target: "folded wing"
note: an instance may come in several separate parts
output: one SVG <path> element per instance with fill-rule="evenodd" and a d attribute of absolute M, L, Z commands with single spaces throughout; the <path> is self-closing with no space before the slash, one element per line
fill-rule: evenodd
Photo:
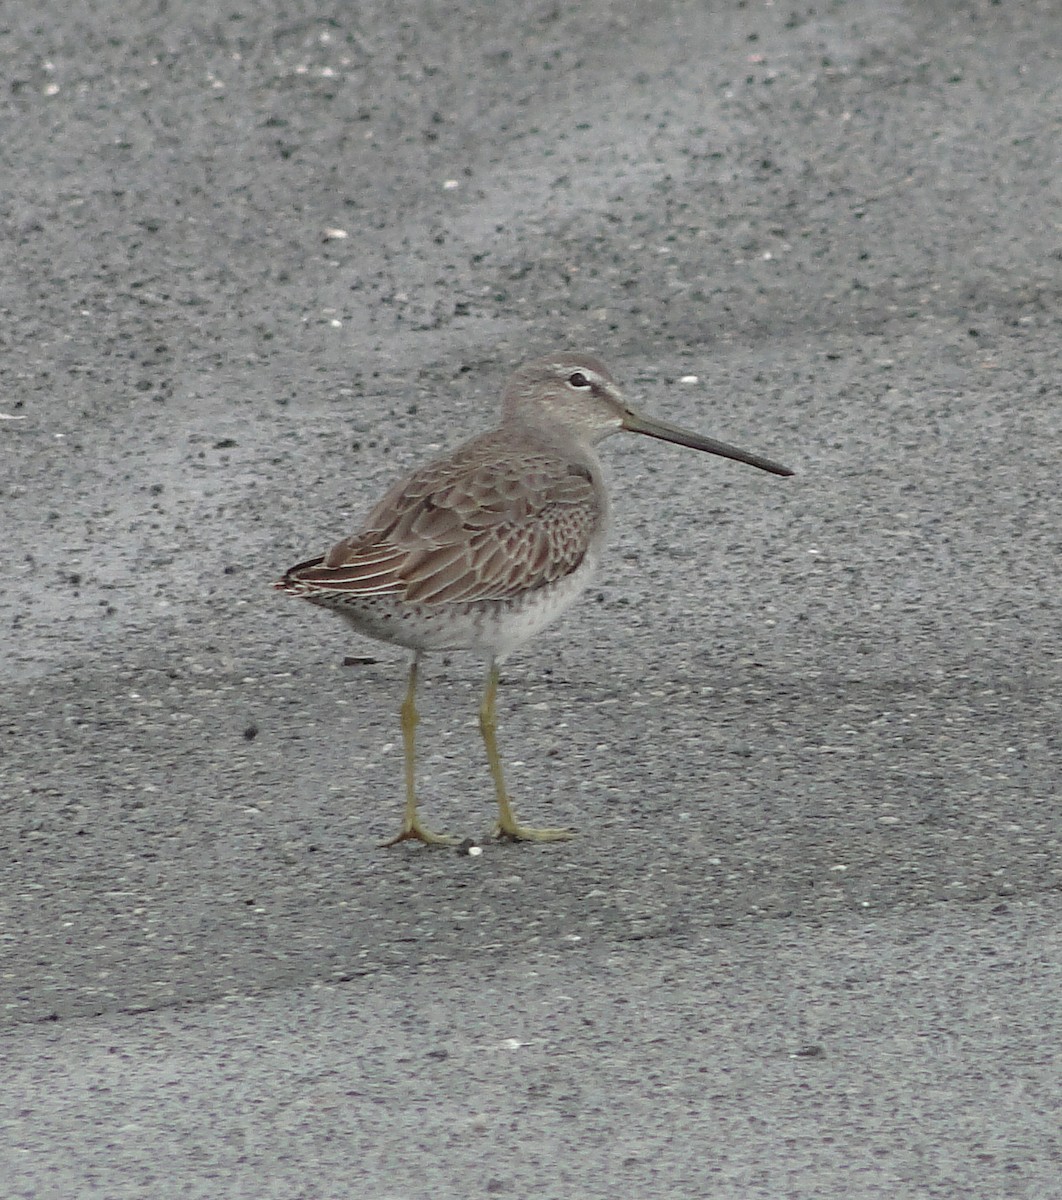
<path fill-rule="evenodd" d="M 275 586 L 303 594 L 319 591 L 344 593 L 353 596 L 387 595 L 423 604 L 501 600 L 554 583 L 574 570 L 582 560 L 603 517 L 590 467 L 540 447 L 514 451 L 511 444 L 499 449 L 493 434 L 465 445 L 448 458 L 429 463 L 393 486 L 370 514 L 363 529 L 333 546 L 324 556 L 293 567 Z"/>

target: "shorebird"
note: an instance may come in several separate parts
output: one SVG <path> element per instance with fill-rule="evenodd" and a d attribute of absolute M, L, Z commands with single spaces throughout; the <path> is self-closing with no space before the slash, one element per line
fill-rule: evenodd
<path fill-rule="evenodd" d="M 575 835 L 570 829 L 525 827 L 517 821 L 505 782 L 496 737 L 496 702 L 500 666 L 513 651 L 565 611 L 586 588 L 600 560 L 608 528 L 608 499 L 595 444 L 620 430 L 640 434 L 732 459 L 784 477 L 793 472 L 776 462 L 639 413 L 627 405 L 614 379 L 598 359 L 584 354 L 557 353 L 525 365 L 510 378 L 503 393 L 501 424 L 398 480 L 373 508 L 362 527 L 321 555 L 292 567 L 273 587 L 340 614 L 361 634 L 410 649 L 413 654 L 401 713 L 405 774 L 405 809 L 401 829 L 384 847 L 412 839 L 432 845 L 454 845 L 457 839 L 430 831 L 420 822 L 415 785 L 416 686 L 420 657 L 427 652 L 466 649 L 480 652 L 489 660 L 478 723 L 495 787 L 498 815 L 493 835 L 513 840 L 558 841 Z"/>

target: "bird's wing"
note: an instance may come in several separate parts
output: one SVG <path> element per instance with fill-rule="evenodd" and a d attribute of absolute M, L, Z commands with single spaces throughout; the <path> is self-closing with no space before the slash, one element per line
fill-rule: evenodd
<path fill-rule="evenodd" d="M 459 449 L 452 456 L 428 464 L 396 483 L 374 508 L 361 531 L 333 546 L 324 557 L 294 567 L 277 586 L 294 585 L 300 590 L 319 590 L 364 596 L 388 595 L 424 604 L 500 600 L 556 582 L 574 570 L 582 560 L 603 517 L 590 466 L 543 448 L 499 453 L 488 435 Z"/>

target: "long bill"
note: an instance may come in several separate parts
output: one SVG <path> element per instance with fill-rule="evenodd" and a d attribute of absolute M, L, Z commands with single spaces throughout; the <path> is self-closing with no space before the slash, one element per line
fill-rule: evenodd
<path fill-rule="evenodd" d="M 622 428 L 627 431 L 637 433 L 741 462 L 780 476 L 790 476 L 794 474 L 792 470 L 774 461 L 722 442 L 656 419 L 643 416 L 627 409 L 623 418 Z"/>

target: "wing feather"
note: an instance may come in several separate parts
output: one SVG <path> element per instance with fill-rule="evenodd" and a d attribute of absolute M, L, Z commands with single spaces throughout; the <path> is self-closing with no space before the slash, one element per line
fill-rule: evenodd
<path fill-rule="evenodd" d="M 503 430 L 468 442 L 449 457 L 431 462 L 394 485 L 371 511 L 362 530 L 335 545 L 322 557 L 292 568 L 277 586 L 304 592 L 319 589 L 351 595 L 390 595 L 426 604 L 505 599 L 553 583 L 573 571 L 583 559 L 604 518 L 591 464 L 564 454 L 545 443 L 516 446 Z"/>

